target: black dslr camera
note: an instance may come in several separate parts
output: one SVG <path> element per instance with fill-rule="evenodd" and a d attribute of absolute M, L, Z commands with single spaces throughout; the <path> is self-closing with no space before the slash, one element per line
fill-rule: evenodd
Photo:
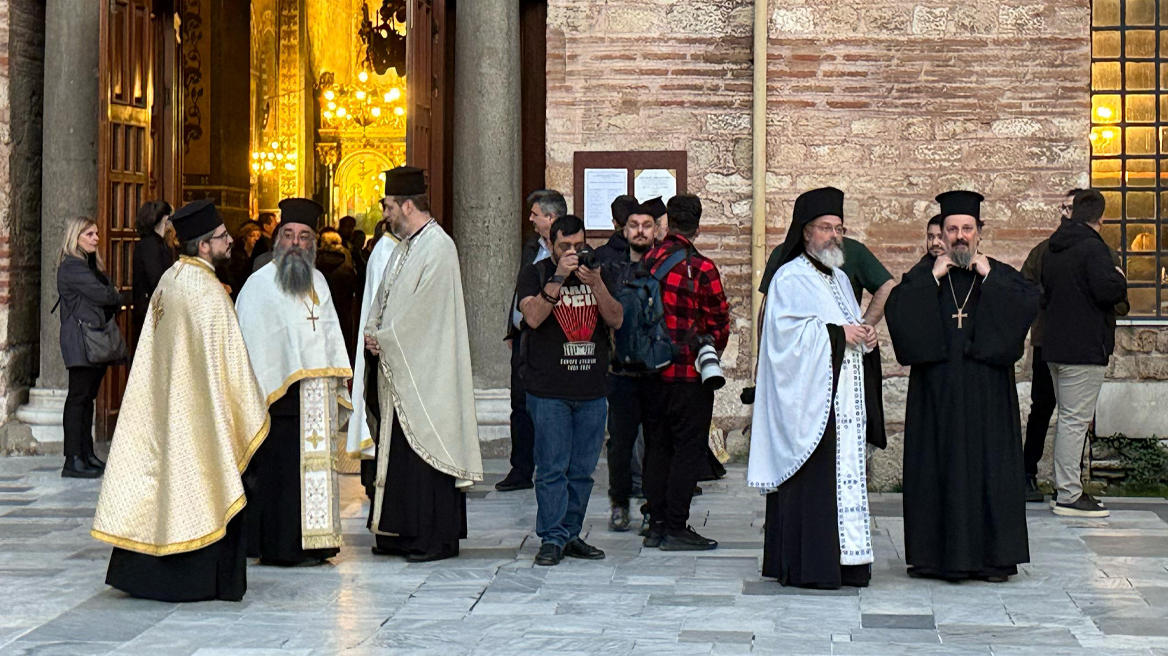
<path fill-rule="evenodd" d="M 600 267 L 596 253 L 591 247 L 586 244 L 576 250 L 579 265 L 592 270 L 598 270 Z"/>

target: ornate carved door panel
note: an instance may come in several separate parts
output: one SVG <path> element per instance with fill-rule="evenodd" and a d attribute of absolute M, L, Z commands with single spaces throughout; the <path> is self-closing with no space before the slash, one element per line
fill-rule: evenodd
<path fill-rule="evenodd" d="M 129 292 L 132 282 L 132 251 L 137 238 L 135 227 L 136 210 L 143 201 L 161 196 L 154 149 L 155 131 L 153 121 L 155 48 L 159 30 L 152 12 L 152 0 L 101 0 L 99 81 L 98 214 L 96 218 L 102 240 L 101 249 L 109 277 L 119 290 Z M 125 385 L 128 369 L 125 365 L 110 368 L 98 398 L 95 436 L 104 440 L 112 436 Z M 127 304 L 115 318 L 128 342 L 132 343 L 130 308 Z"/>

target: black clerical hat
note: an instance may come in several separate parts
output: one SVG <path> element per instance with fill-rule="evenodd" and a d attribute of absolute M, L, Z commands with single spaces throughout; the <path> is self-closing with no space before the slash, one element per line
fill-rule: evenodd
<path fill-rule="evenodd" d="M 1104 213 L 1106 204 L 1105 199 L 1099 191 L 1092 189 L 1077 192 L 1073 200 L 1071 221 L 1078 223 L 1096 223 L 1101 219 Z"/>
<path fill-rule="evenodd" d="M 955 190 L 942 193 L 934 198 L 940 204 L 940 215 L 944 218 L 953 215 L 967 215 L 972 216 L 980 222 L 980 205 L 984 198 L 981 194 L 971 191 Z"/>
<path fill-rule="evenodd" d="M 171 221 L 175 229 L 179 241 L 187 242 L 213 232 L 218 226 L 223 225 L 223 221 L 216 208 L 212 199 L 206 198 L 185 204 L 171 216 Z"/>
<path fill-rule="evenodd" d="M 424 195 L 427 191 L 424 169 L 410 166 L 403 166 L 385 171 L 385 196 L 394 196 L 403 197 Z"/>
<path fill-rule="evenodd" d="M 629 216 L 641 212 L 641 205 L 637 202 L 636 198 L 630 195 L 620 195 L 615 198 L 611 204 L 612 217 L 615 223 L 622 227 L 625 225 Z"/>
<path fill-rule="evenodd" d="M 281 212 L 280 227 L 292 223 L 302 224 L 309 227 L 314 231 L 318 230 L 320 219 L 324 212 L 324 208 L 318 203 L 312 200 L 303 198 L 289 198 L 281 201 L 278 205 Z"/>
<path fill-rule="evenodd" d="M 792 260 L 804 251 L 803 234 L 805 226 L 821 216 L 830 215 L 838 216 L 843 220 L 844 212 L 843 208 L 844 192 L 834 187 L 824 187 L 805 192 L 796 199 L 793 211 L 792 222 L 782 249 L 782 254 L 778 267 Z"/>
<path fill-rule="evenodd" d="M 648 200 L 641 204 L 644 212 L 656 219 L 667 214 L 667 207 L 660 196 Z"/>

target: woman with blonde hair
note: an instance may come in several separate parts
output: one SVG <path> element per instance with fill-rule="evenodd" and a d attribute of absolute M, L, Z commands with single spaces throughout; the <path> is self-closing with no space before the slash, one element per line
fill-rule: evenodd
<path fill-rule="evenodd" d="M 69 375 L 69 384 L 63 417 L 65 463 L 61 476 L 77 478 L 98 478 L 104 470 L 104 464 L 94 453 L 92 430 L 94 405 L 100 385 L 110 362 L 92 362 L 86 350 L 85 331 L 103 328 L 113 318 L 121 304 L 120 295 L 105 273 L 104 265 L 97 251 L 100 239 L 97 225 L 89 218 L 80 217 L 67 220 L 57 276 L 61 322 L 60 343 L 63 359 Z"/>

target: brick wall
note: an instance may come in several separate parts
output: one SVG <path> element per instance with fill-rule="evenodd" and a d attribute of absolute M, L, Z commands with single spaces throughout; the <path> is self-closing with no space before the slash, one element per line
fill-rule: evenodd
<path fill-rule="evenodd" d="M 37 0 L 0 0 L 0 423 L 4 422 L 26 398 L 27 390 L 33 383 L 37 368 L 39 328 L 41 162 L 44 40 L 44 3 Z"/>
<path fill-rule="evenodd" d="M 1088 183 L 1089 71 L 1089 1 L 1077 0 L 1019 2 L 996 0 L 885 0 L 878 2 L 800 0 L 771 3 L 768 56 L 768 251 L 783 241 L 794 198 L 803 190 L 829 184 L 846 190 L 846 225 L 898 276 L 922 255 L 924 224 L 934 211 L 933 195 L 952 188 L 973 188 L 986 195 L 984 251 L 1016 266 L 1055 225 L 1056 206 L 1064 190 Z M 735 335 L 728 354 L 730 385 L 719 395 L 716 416 L 725 429 L 743 426 L 747 412 L 735 398 L 749 375 L 752 4 L 751 0 L 607 0 L 549 0 L 547 183 L 570 194 L 574 150 L 681 149 L 689 151 L 689 190 L 701 196 L 706 206 L 699 246 L 720 264 L 733 308 Z M 886 406 L 894 439 L 902 426 L 905 378 L 886 347 Z M 899 462 L 898 444 L 885 457 Z"/>

